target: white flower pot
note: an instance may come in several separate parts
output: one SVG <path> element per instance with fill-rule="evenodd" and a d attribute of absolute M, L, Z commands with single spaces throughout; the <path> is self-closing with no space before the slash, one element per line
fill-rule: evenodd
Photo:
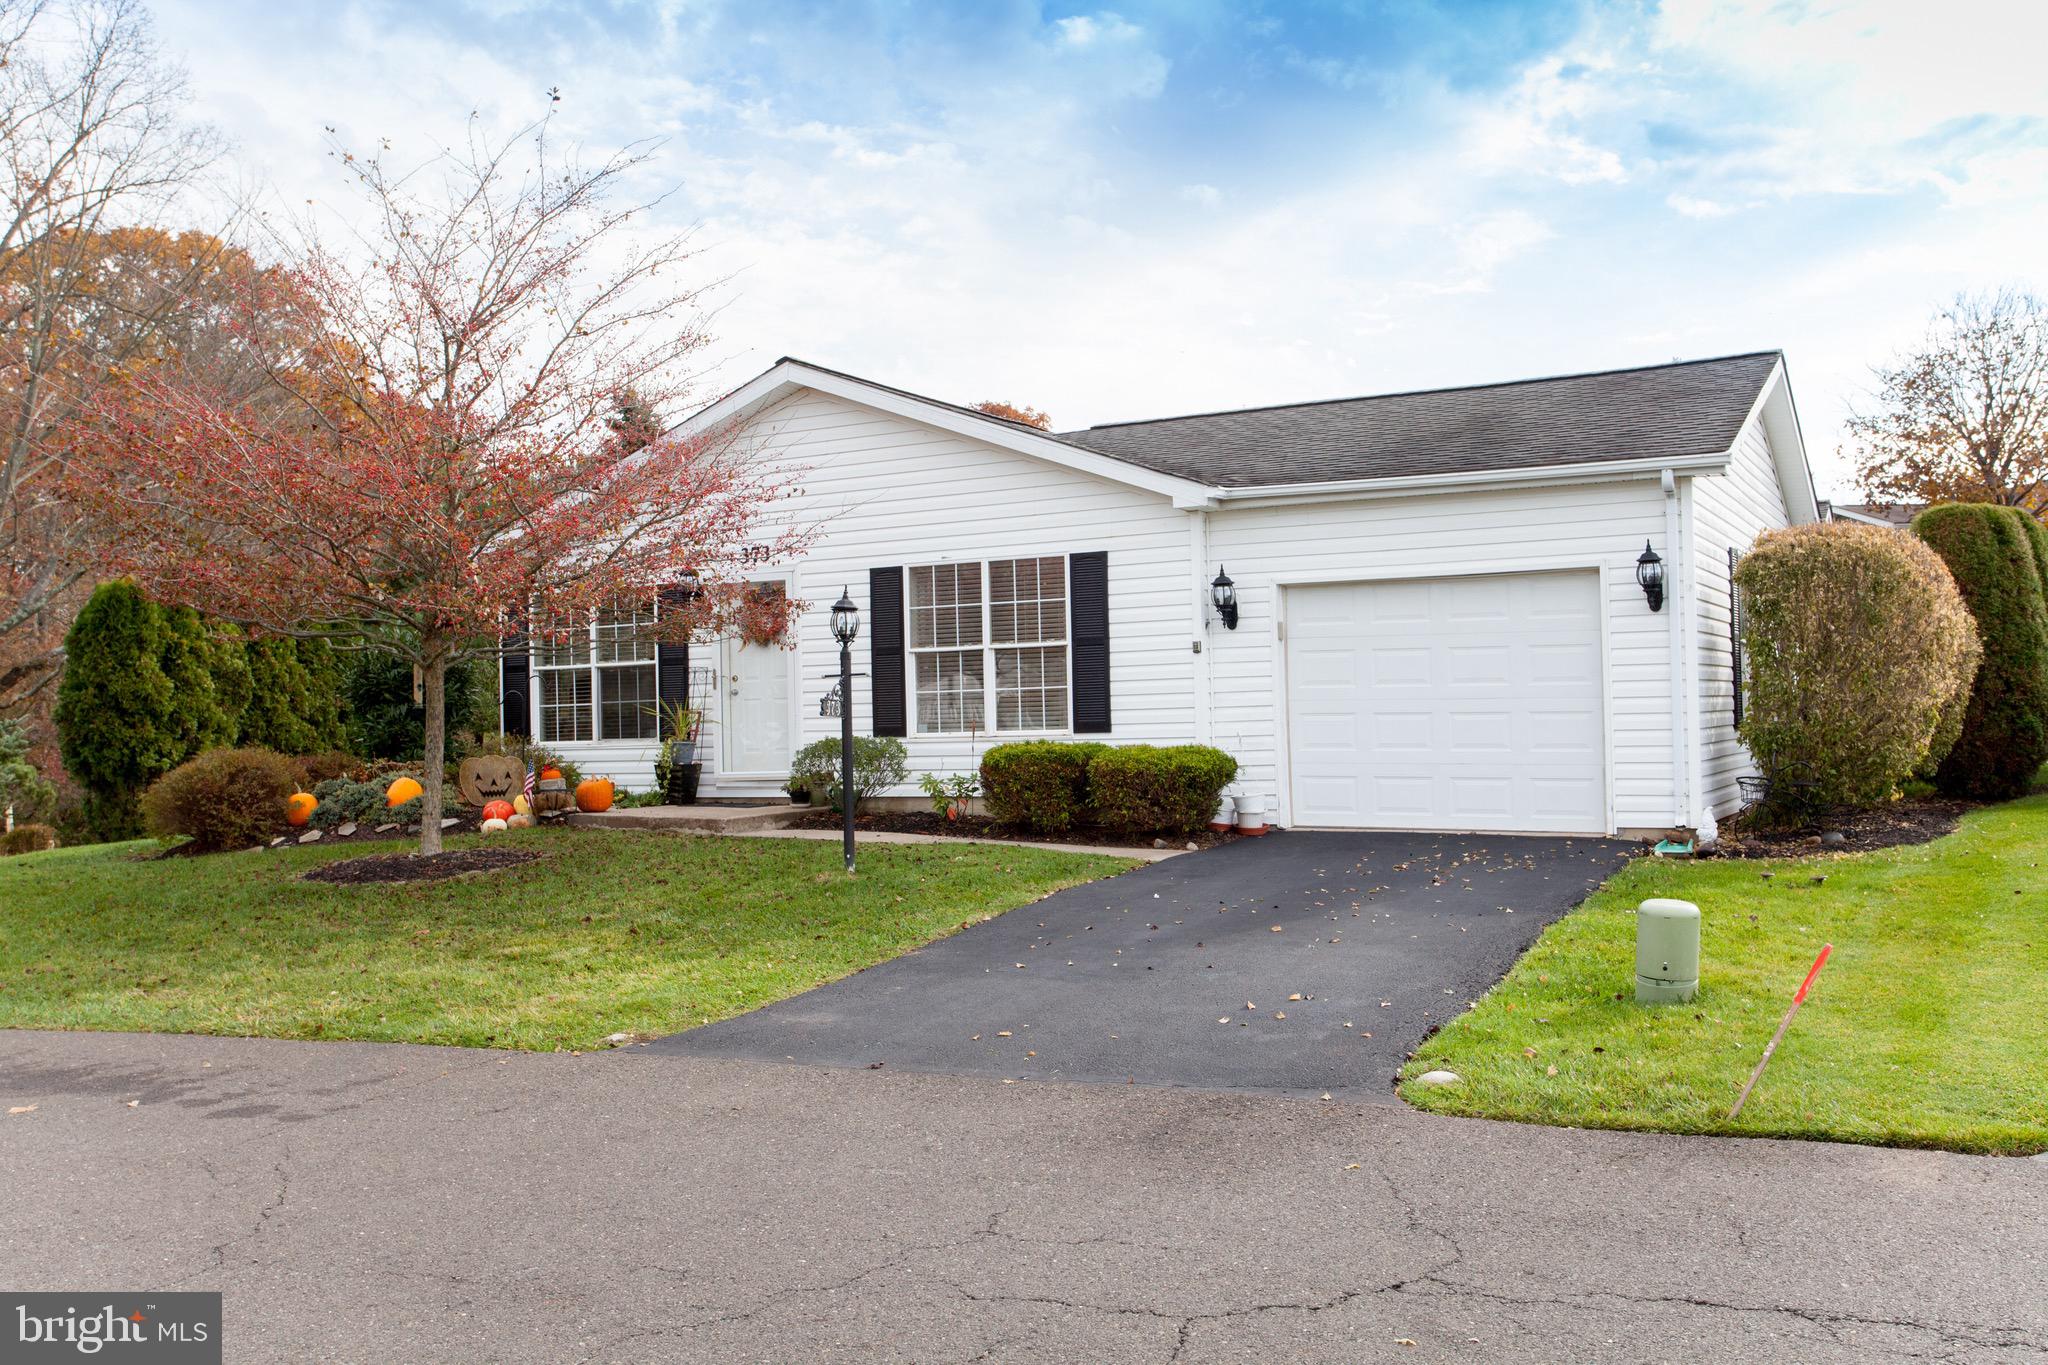
<path fill-rule="evenodd" d="M 1227 833 L 1234 825 L 1234 798 L 1226 794 L 1220 797 L 1218 806 L 1209 823 L 1210 830 L 1215 833 Z"/>
<path fill-rule="evenodd" d="M 1268 828 L 1264 815 L 1265 805 L 1263 797 L 1249 795 L 1238 797 L 1235 802 L 1235 825 L 1238 833 L 1244 835 L 1264 835 Z"/>

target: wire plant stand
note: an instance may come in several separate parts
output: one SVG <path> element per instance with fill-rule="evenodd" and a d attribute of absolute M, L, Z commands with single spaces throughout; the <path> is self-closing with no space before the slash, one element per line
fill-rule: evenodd
<path fill-rule="evenodd" d="M 1825 813 L 1825 803 L 1819 799 L 1819 785 L 1811 765 L 1800 760 L 1784 764 L 1768 766 L 1761 773 L 1738 778 L 1738 787 L 1746 817 L 1759 826 L 1786 826 L 1806 823 Z"/>

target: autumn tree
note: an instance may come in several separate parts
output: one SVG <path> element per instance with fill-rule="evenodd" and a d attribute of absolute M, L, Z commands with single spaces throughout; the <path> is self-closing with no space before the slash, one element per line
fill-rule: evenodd
<path fill-rule="evenodd" d="M 986 400 L 973 405 L 976 411 L 1043 431 L 1051 430 L 1051 419 L 1049 414 L 1026 405 L 1020 406 L 997 400 Z"/>
<path fill-rule="evenodd" d="M 1878 367 L 1875 405 L 1853 413 L 1847 425 L 1859 480 L 1871 499 L 1890 502 L 1974 502 L 2019 507 L 2038 518 L 2048 514 L 2048 312 L 2039 300 L 2018 291 L 1961 296 L 1937 314 L 1921 347 L 1891 367 Z"/>
<path fill-rule="evenodd" d="M 154 345 L 221 243 L 185 256 L 164 252 L 146 272 L 132 268 L 146 244 L 132 227 L 161 215 L 218 154 L 216 138 L 184 121 L 182 76 L 159 58 L 144 9 L 134 0 L 0 0 L 0 709 L 16 709 L 56 677 L 60 640 L 86 573 L 80 538 L 88 532 L 56 496 L 69 422 Z"/>
<path fill-rule="evenodd" d="M 287 288 L 253 290 L 250 316 L 298 311 L 298 323 L 261 332 L 274 392 L 287 402 L 239 400 L 203 375 L 139 376 L 133 400 L 101 408 L 72 461 L 67 490 L 106 530 L 102 560 L 162 597 L 263 632 L 380 651 L 421 670 L 424 708 L 422 853 L 440 850 L 447 674 L 461 660 L 491 657 L 518 635 L 563 641 L 597 610 L 651 599 L 687 577 L 695 586 L 688 610 L 665 613 L 661 633 L 682 636 L 759 609 L 744 594 L 748 558 L 794 554 L 806 537 L 772 506 L 786 491 L 727 430 L 650 434 L 622 411 L 681 411 L 702 345 L 686 240 L 644 234 L 645 203 L 620 202 L 624 185 L 646 174 L 650 148 L 630 148 L 589 168 L 558 155 L 543 123 L 501 143 L 473 130 L 469 143 L 409 172 L 334 150 L 366 213 L 361 228 L 339 242 L 310 225 L 296 243 Z"/>

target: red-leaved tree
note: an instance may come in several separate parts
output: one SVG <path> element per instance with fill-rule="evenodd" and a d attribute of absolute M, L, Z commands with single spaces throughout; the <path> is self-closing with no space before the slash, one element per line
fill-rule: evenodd
<path fill-rule="evenodd" d="M 697 586 L 688 611 L 667 613 L 660 631 L 674 636 L 722 629 L 761 606 L 743 591 L 746 561 L 795 553 L 806 534 L 773 513 L 786 487 L 759 470 L 729 431 L 663 435 L 647 414 L 678 411 L 689 395 L 691 357 L 704 345 L 694 291 L 679 280 L 690 253 L 683 238 L 640 239 L 645 203 L 618 203 L 622 183 L 643 170 L 648 150 L 631 148 L 590 169 L 557 161 L 544 122 L 501 144 L 481 137 L 407 175 L 335 150 L 370 209 L 369 225 L 339 248 L 309 228 L 292 251 L 293 263 L 243 300 L 254 347 L 296 338 L 266 357 L 270 388 L 254 401 L 187 378 L 143 377 L 122 405 L 101 408 L 78 434 L 67 490 L 98 524 L 106 569 L 135 576 L 155 595 L 263 631 L 385 651 L 420 669 L 426 720 L 420 852 L 438 852 L 443 801 L 445 674 L 457 659 L 495 655 L 517 635 L 562 639 L 601 608 L 647 601 L 686 578 Z M 302 313 L 299 326 L 278 326 L 279 313 Z"/>

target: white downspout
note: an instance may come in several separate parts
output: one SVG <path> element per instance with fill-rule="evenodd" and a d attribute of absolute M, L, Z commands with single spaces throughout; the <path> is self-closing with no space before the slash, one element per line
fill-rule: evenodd
<path fill-rule="evenodd" d="M 1691 717 L 1693 710 L 1687 652 L 1685 642 L 1689 596 L 1688 560 L 1679 492 L 1674 471 L 1665 467 L 1660 476 L 1665 517 L 1666 599 L 1663 607 L 1667 616 L 1671 689 L 1671 752 L 1673 791 L 1672 826 L 1692 826 Z"/>
<path fill-rule="evenodd" d="M 1212 743 L 1210 666 L 1207 648 L 1208 592 L 1208 511 L 1201 509 L 1189 509 L 1190 626 L 1193 709 L 1192 721 L 1194 742 L 1205 744 Z"/>

